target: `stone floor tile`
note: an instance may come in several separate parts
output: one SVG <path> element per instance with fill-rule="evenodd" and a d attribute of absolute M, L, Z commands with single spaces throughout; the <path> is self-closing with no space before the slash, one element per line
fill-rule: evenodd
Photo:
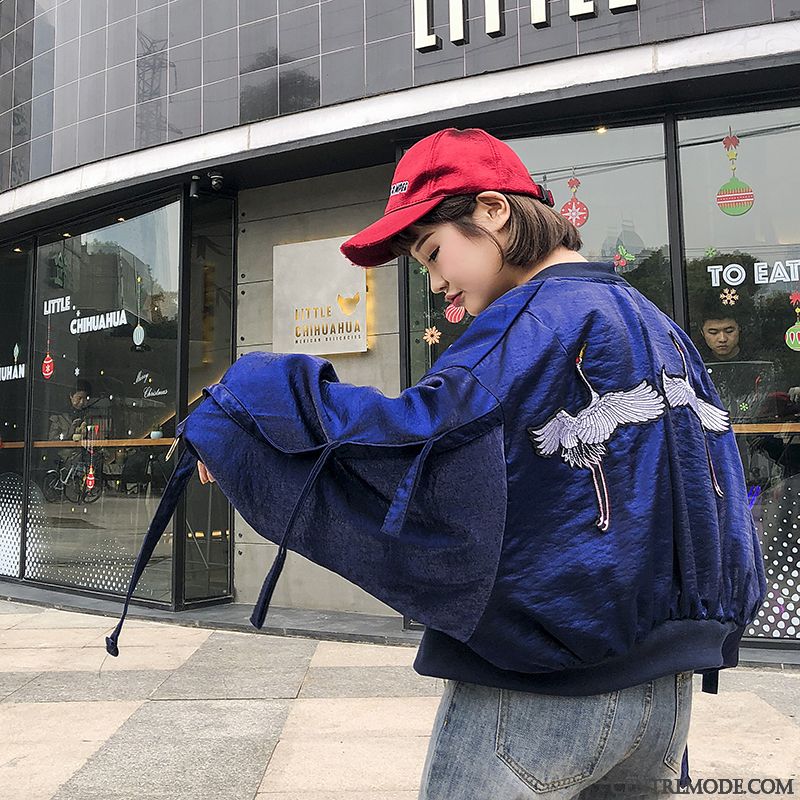
<path fill-rule="evenodd" d="M 36 614 L 40 613 L 44 610 L 42 606 L 37 606 L 4 600 L 0 600 L 0 615 L 11 614 Z"/>
<path fill-rule="evenodd" d="M 174 670 L 184 664 L 197 648 L 193 646 L 141 647 L 121 647 L 119 657 L 109 657 L 104 648 L 98 644 L 90 647 L 13 648 L 0 649 L 0 672 L 89 671 L 146 670 Z"/>
<path fill-rule="evenodd" d="M 293 699 L 297 697 L 307 670 L 307 659 L 283 659 L 269 667 L 248 668 L 244 667 L 234 667 L 227 670 L 206 666 L 201 663 L 193 664 L 189 661 L 181 668 L 173 672 L 153 694 L 151 699 Z"/>
<path fill-rule="evenodd" d="M 418 788 L 428 744 L 428 737 L 361 738 L 343 737 L 334 740 L 316 739 L 288 739 L 279 741 L 259 788 L 259 793 L 280 792 L 291 793 L 316 791 L 345 792 L 396 791 L 412 791 Z"/>
<path fill-rule="evenodd" d="M 111 630 L 116 624 L 116 620 L 104 616 L 63 611 L 56 609 L 45 609 L 39 613 L 31 614 L 29 619 L 17 624 L 15 628 L 97 628 L 101 630 Z"/>
<path fill-rule="evenodd" d="M 38 673 L 24 672 L 0 672 L 0 702 L 4 698 L 12 694 L 31 681 L 36 679 Z"/>
<path fill-rule="evenodd" d="M 120 635 L 119 644 L 121 649 L 133 646 L 137 647 L 144 646 L 161 648 L 168 645 L 195 646 L 200 646 L 213 634 L 211 630 L 167 624 L 156 624 L 151 626 L 129 627 L 126 622 Z M 99 632 L 87 644 L 104 647 L 106 632 Z"/>
<path fill-rule="evenodd" d="M 332 738 L 358 735 L 379 737 L 420 736 L 430 735 L 440 697 L 372 697 L 361 698 L 298 699 L 291 704 L 288 717 L 281 734 L 281 739 L 296 738 Z"/>
<path fill-rule="evenodd" d="M 240 800 L 254 797 L 286 716 L 288 702 L 269 700 L 242 701 L 148 701 L 54 796 L 52 800 L 119 800 L 130 798 L 153 800 L 184 798 L 216 800 Z"/>
<path fill-rule="evenodd" d="M 0 705 L 0 729 L 3 733 L 0 743 L 0 796 L 5 800 L 49 800 L 58 787 L 70 778 L 139 707 L 137 702 L 115 702 L 111 703 L 53 703 Z"/>
<path fill-rule="evenodd" d="M 689 736 L 690 774 L 693 781 L 700 777 L 744 777 L 769 776 L 783 779 L 794 777 L 800 784 L 800 726 L 755 694 L 748 692 L 727 691 L 716 694 L 703 693 L 694 688 Z"/>
<path fill-rule="evenodd" d="M 230 666 L 267 667 L 276 663 L 276 659 L 284 657 L 311 658 L 319 642 L 310 639 L 230 632 L 214 632 L 197 652 L 195 660 L 202 660 L 204 664 L 222 668 Z"/>
<path fill-rule="evenodd" d="M 57 629 L 15 628 L 8 630 L 0 630 L 0 649 L 15 648 L 44 648 L 61 647 L 78 648 L 95 643 L 100 643 L 100 633 L 94 628 L 78 628 Z"/>
<path fill-rule="evenodd" d="M 445 683 L 440 679 L 418 675 L 410 667 L 391 666 L 366 667 L 311 667 L 308 672 L 300 692 L 300 697 L 358 697 L 437 696 L 442 694 Z"/>
<path fill-rule="evenodd" d="M 87 671 L 73 672 L 46 672 L 32 678 L 29 674 L 26 681 L 5 697 L 5 703 L 115 701 L 146 700 L 172 673 L 168 671 L 104 671 L 99 674 Z M 0 673 L 0 691 L 2 691 L 3 679 L 4 674 Z"/>
<path fill-rule="evenodd" d="M 257 793 L 255 800 L 418 800 L 418 790 L 385 792 L 381 791 L 370 791 L 364 792 L 347 790 L 343 792 L 262 792 Z"/>
<path fill-rule="evenodd" d="M 27 613 L 0 613 L 0 631 L 11 629 L 23 622 L 29 620 L 31 615 Z"/>
<path fill-rule="evenodd" d="M 370 644 L 322 641 L 318 645 L 311 662 L 311 667 L 332 667 L 411 666 L 416 656 L 417 647 L 383 646 Z"/>
<path fill-rule="evenodd" d="M 720 694 L 730 691 L 745 691 L 755 693 L 781 713 L 800 724 L 800 670 L 762 669 L 739 667 L 739 668 L 721 671 L 719 688 Z M 700 685 L 700 676 L 695 676 L 696 692 Z"/>

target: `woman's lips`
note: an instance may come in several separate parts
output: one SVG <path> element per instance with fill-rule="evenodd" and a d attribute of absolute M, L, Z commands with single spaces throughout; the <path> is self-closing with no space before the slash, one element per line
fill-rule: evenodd
<path fill-rule="evenodd" d="M 460 292 L 451 302 L 452 305 L 459 306 L 463 305 L 463 292 Z"/>

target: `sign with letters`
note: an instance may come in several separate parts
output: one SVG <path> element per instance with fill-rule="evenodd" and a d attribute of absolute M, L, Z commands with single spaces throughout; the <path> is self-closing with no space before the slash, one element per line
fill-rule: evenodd
<path fill-rule="evenodd" d="M 273 351 L 284 353 L 328 354 L 362 352 L 367 351 L 366 270 L 351 264 L 341 253 L 338 246 L 349 237 L 333 238 L 273 246 Z"/>
<path fill-rule="evenodd" d="M 433 32 L 434 24 L 440 24 L 442 20 L 433 20 L 433 0 L 413 0 L 414 40 L 415 47 L 420 53 L 440 49 L 442 45 L 440 37 Z M 600 2 L 607 3 L 611 13 L 617 13 L 637 10 L 639 6 L 638 0 L 567 0 L 570 17 L 575 20 L 596 18 Z M 467 34 L 465 14 L 465 0 L 449 0 L 449 37 L 451 42 L 458 45 L 467 43 Z M 485 32 L 488 36 L 499 37 L 504 35 L 502 7 L 502 0 L 483 0 Z M 538 29 L 549 28 L 551 24 L 549 0 L 531 0 L 531 24 Z"/>

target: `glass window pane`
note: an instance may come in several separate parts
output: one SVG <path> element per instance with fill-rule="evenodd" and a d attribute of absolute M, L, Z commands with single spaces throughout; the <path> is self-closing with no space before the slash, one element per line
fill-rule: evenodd
<path fill-rule="evenodd" d="M 679 131 L 690 329 L 734 425 L 755 518 L 759 526 L 770 589 L 769 598 L 747 635 L 800 638 L 799 607 L 791 599 L 798 574 L 797 537 L 794 528 L 800 469 L 800 265 L 800 226 L 793 195 L 800 173 L 795 155 L 800 122 L 800 109 L 785 109 L 755 113 L 730 115 L 680 122 Z"/>
<path fill-rule="evenodd" d="M 555 208 L 577 225 L 583 240 L 582 255 L 590 261 L 614 261 L 617 271 L 666 313 L 672 315 L 673 305 L 668 238 L 663 125 L 642 126 L 506 140 L 521 158 L 535 180 L 552 190 L 556 203 Z M 418 380 L 447 346 L 458 338 L 469 323 L 469 314 L 456 323 L 446 319 L 443 295 L 430 295 L 423 266 L 411 259 L 409 275 L 410 351 L 413 381 Z"/>
<path fill-rule="evenodd" d="M 29 307 L 30 303 L 27 290 L 29 273 L 32 268 L 33 248 L 31 242 L 5 246 L 0 253 L 0 294 L 4 300 L 4 309 L 0 317 L 0 444 L 0 566 L 0 575 L 19 577 L 19 564 L 24 498 L 23 468 L 26 392 L 30 361 L 28 351 Z M 40 491 L 32 491 L 30 497 L 30 517 L 33 525 L 42 517 L 43 501 Z"/>
<path fill-rule="evenodd" d="M 180 206 L 177 202 L 139 215 L 111 215 L 107 226 L 84 231 L 64 230 L 41 242 L 38 247 L 33 381 L 33 479 L 41 488 L 46 501 L 46 517 L 36 535 L 28 536 L 25 574 L 28 579 L 119 593 L 125 592 L 139 546 L 172 466 L 163 460 L 174 433 L 176 402 Z M 161 541 L 137 589 L 137 596 L 166 601 L 171 599 L 172 535 L 168 532 Z"/>
<path fill-rule="evenodd" d="M 218 382 L 231 363 L 232 345 L 232 288 L 234 284 L 233 235 L 235 221 L 233 198 L 201 196 L 191 201 L 191 279 L 188 394 L 190 412 L 201 402 L 203 387 Z M 230 591 L 229 575 L 231 550 L 229 504 L 216 483 L 202 485 L 195 472 L 187 487 L 185 561 L 185 600 L 189 601 L 229 595 Z"/>

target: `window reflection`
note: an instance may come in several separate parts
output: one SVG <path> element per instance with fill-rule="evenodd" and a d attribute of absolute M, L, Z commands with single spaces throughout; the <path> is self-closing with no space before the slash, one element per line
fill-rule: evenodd
<path fill-rule="evenodd" d="M 26 578 L 119 593 L 126 589 L 134 558 L 170 471 L 164 458 L 175 431 L 178 315 L 178 276 L 180 244 L 179 203 L 135 215 L 119 215 L 110 226 L 86 231 L 61 231 L 39 243 L 36 292 L 33 413 L 34 441 L 32 477 L 45 499 L 45 520 L 36 535 L 28 534 Z M 139 596 L 167 600 L 171 597 L 171 538 L 168 533 L 162 539 L 137 591 Z"/>
<path fill-rule="evenodd" d="M 753 511 L 759 529 L 769 585 L 769 596 L 748 635 L 800 638 L 800 597 L 797 593 L 798 567 L 797 504 L 800 493 L 800 304 L 800 223 L 792 196 L 799 173 L 794 152 L 800 124 L 800 110 L 779 110 L 682 121 L 679 133 L 690 330 L 733 422 Z"/>
<path fill-rule="evenodd" d="M 626 128 L 594 130 L 576 133 L 507 140 L 531 172 L 532 178 L 552 190 L 556 203 L 555 208 L 578 225 L 584 244 L 581 253 L 590 261 L 614 262 L 616 271 L 669 315 L 673 313 L 672 287 L 668 241 L 664 140 L 662 124 Z M 455 324 L 446 319 L 443 295 L 431 295 L 424 267 L 411 258 L 409 274 L 410 354 L 412 381 L 418 381 L 442 351 L 461 335 L 471 319 L 468 315 Z"/>

